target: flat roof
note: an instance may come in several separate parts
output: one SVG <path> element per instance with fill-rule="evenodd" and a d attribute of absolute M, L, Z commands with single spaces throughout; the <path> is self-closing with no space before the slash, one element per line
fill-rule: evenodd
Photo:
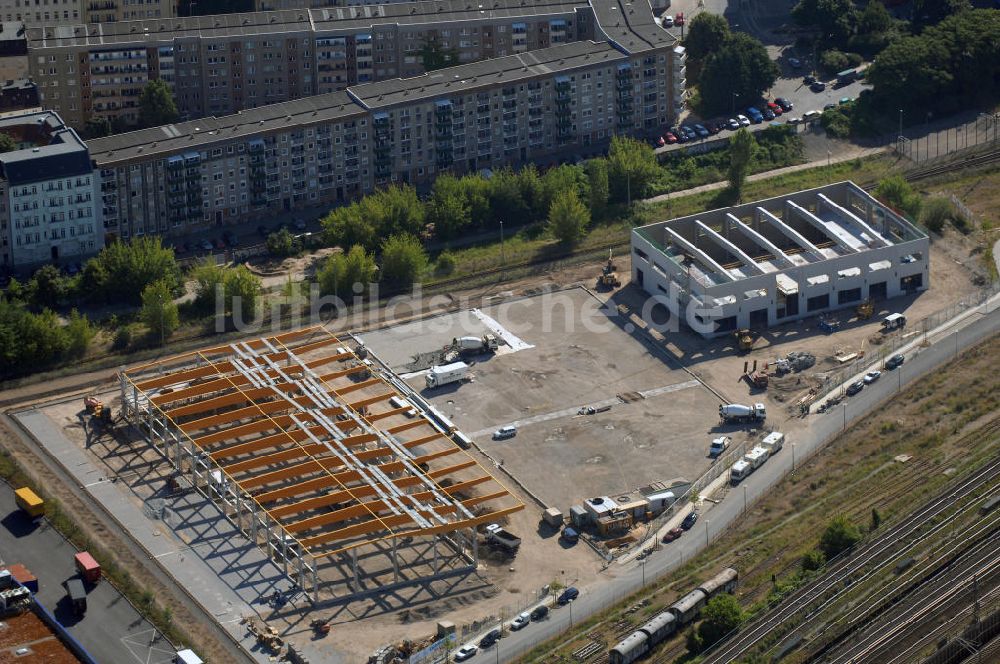
<path fill-rule="evenodd" d="M 389 107 L 442 96 L 465 94 L 481 87 L 494 87 L 499 84 L 510 84 L 547 75 L 559 74 L 604 63 L 611 64 L 625 60 L 625 56 L 605 42 L 578 41 L 510 56 L 489 59 L 429 72 L 416 77 L 388 80 L 352 86 L 347 90 L 366 109 Z"/>
<path fill-rule="evenodd" d="M 626 0 L 589 0 L 589 6 L 593 9 L 598 24 L 614 45 L 625 52 L 630 54 L 661 46 L 673 45 L 677 43 L 677 38 L 670 34 L 654 21 L 651 5 L 645 0 L 630 2 Z"/>
<path fill-rule="evenodd" d="M 781 271 L 853 255 L 862 256 L 876 250 L 927 237 L 925 233 L 883 205 L 854 183 L 847 181 L 740 205 L 649 224 L 632 231 L 660 250 L 659 254 L 685 270 L 695 282 L 706 288 L 767 274 L 775 274 L 779 289 L 786 294 L 797 292 L 799 285 Z M 815 284 L 829 277 L 821 274 L 810 279 Z"/>
<path fill-rule="evenodd" d="M 136 158 L 145 158 L 160 154 L 175 154 L 188 149 L 196 151 L 204 146 L 240 138 L 256 137 L 270 132 L 294 129 L 364 115 L 364 109 L 360 108 L 346 92 L 334 92 L 245 110 L 226 116 L 205 118 L 124 133 L 88 141 L 91 157 L 99 167 Z"/>
<path fill-rule="evenodd" d="M 30 654 L 23 657 L 24 661 L 36 661 L 48 664 L 77 664 L 82 661 L 73 654 L 52 629 L 32 610 L 6 616 L 2 620 L 7 625 L 0 632 L 0 652 L 13 653 L 21 648 L 27 648 Z M 12 657 L 11 661 L 18 661 L 22 657 Z"/>
<path fill-rule="evenodd" d="M 163 42 L 198 36 L 205 39 L 305 32 L 348 32 L 352 30 L 370 30 L 379 24 L 436 25 L 449 22 L 510 19 L 571 14 L 585 2 L 560 0 L 533 0 L 529 3 L 518 0 L 490 0 L 486 2 L 471 2 L 467 0 L 436 0 L 428 1 L 311 9 L 285 9 L 273 11 L 126 21 L 109 23 L 35 27 L 27 29 L 27 39 L 32 49 L 74 46 L 115 46 Z"/>
<path fill-rule="evenodd" d="M 522 503 L 450 437 L 452 433 L 411 405 L 393 406 L 392 397 L 403 397 L 398 377 L 363 359 L 364 355 L 320 326 L 301 330 L 199 351 L 129 369 L 122 373 L 133 391 L 125 397 L 140 411 L 151 409 L 165 416 L 228 486 L 246 495 L 282 527 L 285 535 L 314 557 L 331 556 L 375 541 L 398 537 L 434 535 L 493 521 L 524 508 Z"/>
<path fill-rule="evenodd" d="M 38 137 L 49 140 L 48 142 L 0 154 L 0 174 L 12 185 L 21 185 L 64 177 L 70 177 L 90 173 L 92 169 L 86 145 L 73 129 L 66 127 L 57 113 L 50 111 L 13 115 L 0 119 L 0 130 L 20 127 L 36 131 Z"/>

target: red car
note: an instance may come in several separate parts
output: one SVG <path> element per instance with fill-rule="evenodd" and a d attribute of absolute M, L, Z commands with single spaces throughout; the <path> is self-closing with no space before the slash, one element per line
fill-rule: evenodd
<path fill-rule="evenodd" d="M 674 19 L 674 26 L 683 26 L 685 22 L 684 13 L 677 13 Z"/>
<path fill-rule="evenodd" d="M 773 112 L 775 116 L 779 116 L 784 112 L 780 105 L 774 102 L 768 102 L 767 107 Z"/>
<path fill-rule="evenodd" d="M 663 543 L 667 543 L 675 540 L 682 536 L 684 532 L 683 528 L 678 527 L 668 531 L 663 537 L 662 540 Z"/>
<path fill-rule="evenodd" d="M 663 137 L 667 144 L 674 144 L 678 142 L 677 136 L 671 131 L 667 131 Z"/>

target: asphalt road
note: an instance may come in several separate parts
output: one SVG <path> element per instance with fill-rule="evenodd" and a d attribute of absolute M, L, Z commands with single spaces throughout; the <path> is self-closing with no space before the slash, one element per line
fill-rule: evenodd
<path fill-rule="evenodd" d="M 751 504 L 781 479 L 853 422 L 878 407 L 904 386 L 955 358 L 960 350 L 980 342 L 1000 331 L 1000 300 L 995 299 L 988 310 L 981 306 L 953 329 L 958 331 L 939 334 L 928 348 L 906 352 L 907 359 L 900 369 L 884 372 L 880 380 L 826 413 L 810 416 L 810 429 L 801 439 L 789 441 L 779 453 L 727 495 L 724 500 L 703 514 L 692 530 L 642 561 L 619 567 L 615 562 L 611 569 L 615 576 L 612 580 L 601 579 L 590 587 L 580 587 L 581 594 L 571 607 L 554 608 L 547 621 L 530 624 L 520 632 L 510 633 L 491 649 L 472 660 L 509 662 L 545 640 L 553 639 L 576 623 L 602 610 L 624 596 L 639 589 L 642 585 L 679 567 L 727 529 L 743 512 L 745 505 Z"/>
<path fill-rule="evenodd" d="M 171 646 L 112 585 L 104 581 L 88 590 L 88 610 L 82 618 L 76 617 L 71 610 L 63 583 L 77 574 L 73 559 L 77 551 L 44 520 L 34 524 L 16 506 L 12 488 L 0 483 L 0 511 L 3 515 L 0 531 L 0 556 L 5 564 L 23 563 L 39 580 L 38 598 L 97 661 L 120 664 L 165 664 L 172 661 L 175 653 Z"/>

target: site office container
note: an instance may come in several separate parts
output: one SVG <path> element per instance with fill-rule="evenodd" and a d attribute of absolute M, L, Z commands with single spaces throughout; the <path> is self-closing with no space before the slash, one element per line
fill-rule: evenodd
<path fill-rule="evenodd" d="M 101 567 L 93 557 L 88 552 L 84 551 L 76 554 L 74 557 L 76 567 L 81 577 L 87 582 L 93 584 L 98 582 L 101 577 Z"/>
<path fill-rule="evenodd" d="M 45 509 L 44 501 L 33 490 L 28 487 L 23 487 L 15 490 L 15 499 L 17 506 L 31 517 L 39 517 L 44 515 Z"/>

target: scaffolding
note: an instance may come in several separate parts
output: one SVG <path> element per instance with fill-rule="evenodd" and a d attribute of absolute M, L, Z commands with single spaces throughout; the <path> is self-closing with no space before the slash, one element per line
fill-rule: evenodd
<path fill-rule="evenodd" d="M 400 580 L 398 544 L 419 537 L 433 537 L 433 574 L 438 574 L 438 539 L 442 539 L 475 569 L 478 556 L 476 526 L 494 521 L 523 508 L 523 504 L 454 441 L 457 431 L 362 345 L 352 347 L 319 326 L 200 351 L 120 371 L 119 376 L 123 415 L 202 494 L 306 592 L 315 603 L 319 601 L 321 559 L 339 559 L 350 566 L 354 594 L 365 594 L 358 567 L 358 549 L 389 542 L 393 581 L 380 590 L 408 583 Z M 466 529 L 473 531 L 468 542 L 460 534 Z"/>

